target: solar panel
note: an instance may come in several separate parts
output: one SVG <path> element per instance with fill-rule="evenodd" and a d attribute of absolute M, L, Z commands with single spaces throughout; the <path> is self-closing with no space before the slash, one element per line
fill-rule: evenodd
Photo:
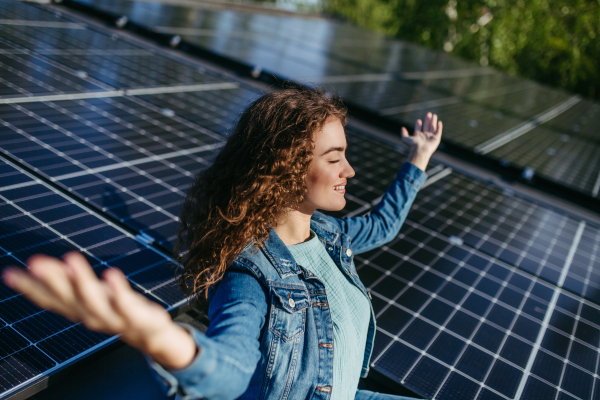
<path fill-rule="evenodd" d="M 27 258 L 34 254 L 43 253 L 58 257 L 67 251 L 76 250 L 83 253 L 98 275 L 109 266 L 117 266 L 123 270 L 136 290 L 162 305 L 168 310 L 178 306 L 186 301 L 174 281 L 174 272 L 169 258 L 135 239 L 133 235 L 85 207 L 9 161 L 0 158 L 0 271 L 10 265 L 23 267 Z M 46 376 L 113 342 L 117 338 L 89 331 L 80 324 L 75 324 L 49 311 L 42 310 L 0 282 L 0 397 L 5 398 L 32 384 Z"/>
<path fill-rule="evenodd" d="M 477 399 L 549 396 L 584 398 L 599 394 L 597 371 L 600 335 L 600 276 L 597 272 L 600 237 L 599 226 L 455 172 L 443 164 L 431 163 L 427 179 L 399 236 L 385 247 L 355 257 L 360 277 L 372 294 L 378 325 L 372 369 L 426 397 Z M 82 98 L 0 104 L 0 151 L 36 173 L 38 178 L 12 164 L 0 177 L 7 180 L 0 192 L 6 206 L 20 205 L 21 211 L 0 205 L 0 219 L 16 223 L 17 228 L 0 233 L 0 247 L 11 252 L 0 258 L 21 265 L 26 255 L 41 252 L 58 255 L 70 248 L 82 249 L 99 271 L 110 265 L 123 269 L 136 289 L 169 308 L 183 302 L 166 257 L 121 228 L 120 224 L 167 249 L 173 245 L 179 205 L 193 175 L 209 164 L 223 142 L 227 124 L 259 92 L 237 84 L 224 90 L 169 93 L 149 91 L 103 98 Z M 453 140 L 474 147 L 495 138 L 539 113 L 568 101 L 568 96 L 530 83 L 519 89 L 520 80 L 500 74 L 469 71 L 469 64 L 411 46 L 367 36 L 362 43 L 355 29 L 342 27 L 346 39 L 320 43 L 328 25 L 318 21 L 299 39 L 292 39 L 295 54 L 279 65 L 273 42 L 256 54 L 300 77 L 306 70 L 323 78 L 334 73 L 370 74 L 392 51 L 402 55 L 384 69 L 402 74 L 436 64 L 451 72 L 448 76 L 404 75 L 401 80 L 377 76 L 368 84 L 328 79 L 345 97 L 386 110 L 391 119 L 397 114 L 422 117 L 423 105 L 448 113 L 445 125 L 457 127 Z M 40 72 L 32 68 L 17 85 L 22 96 L 97 90 L 110 91 L 121 88 L 148 89 L 180 84 L 231 83 L 212 72 L 174 61 L 157 51 L 90 28 L 68 25 L 79 22 L 27 5 L 0 5 L 23 23 L 0 26 L 6 64 L 18 70 L 30 64 L 42 65 Z M 11 369 L 25 364 L 30 371 L 10 386 L 26 385 L 110 341 L 38 309 L 4 286 L 0 286 L 0 341 L 0 360 Z M 349 128 L 347 157 L 358 174 L 348 182 L 348 207 L 336 216 L 360 215 L 371 210 L 400 168 L 406 152 Z M 257 19 L 248 28 L 257 35 L 273 35 L 281 21 L 293 32 L 306 26 L 293 19 L 278 20 L 270 17 Z M 594 122 L 594 105 L 571 104 L 578 113 L 580 129 L 570 134 L 570 140 L 594 135 L 581 118 Z M 209 29 L 202 39 L 232 52 L 249 40 L 223 40 Z M 355 42 L 366 48 L 377 42 L 372 65 L 361 67 L 362 50 L 344 53 Z M 563 112 L 544 124 L 560 131 L 574 124 Z M 307 63 L 293 64 L 303 57 L 311 57 L 333 42 L 332 50 Z M 54 30 L 39 30 L 38 21 L 68 24 Z M 161 18 L 170 19 L 169 10 L 186 10 L 159 6 Z M 150 12 L 145 3 L 125 3 Z M 75 39 L 60 32 L 77 29 Z M 102 66 L 103 54 L 114 62 Z M 30 78 L 39 75 L 45 87 Z M 54 187 L 38 179 L 47 178 Z"/>
<path fill-rule="evenodd" d="M 71 69 L 76 75 L 93 78 L 114 88 L 134 88 L 224 82 L 224 79 L 203 69 L 198 69 L 159 54 L 152 48 L 143 48 L 116 35 L 110 35 L 92 29 L 81 23 L 70 29 L 58 29 L 41 25 L 28 25 L 25 20 L 22 24 L 0 24 L 1 38 L 0 47 L 4 48 L 4 57 L 10 57 L 7 64 L 14 67 L 16 55 L 5 54 L 10 51 L 26 49 L 35 53 L 36 57 L 54 65 L 58 65 L 65 70 Z M 35 8 L 18 2 L 6 2 L 1 6 L 3 12 L 20 11 L 25 8 Z M 46 19 L 52 19 L 52 14 L 46 11 L 40 10 L 36 16 L 45 13 Z M 53 18 L 58 21 L 68 21 L 62 14 Z"/>
<path fill-rule="evenodd" d="M 143 100 L 155 105 L 164 110 L 172 110 L 175 115 L 193 122 L 193 123 L 220 135 L 227 136 L 231 133 L 234 125 L 244 108 L 252 101 L 259 97 L 260 92 L 241 86 L 236 88 L 225 90 L 160 94 L 149 96 L 139 96 Z"/>
<path fill-rule="evenodd" d="M 164 116 L 161 110 L 135 98 L 110 98 L 49 103 L 32 103 L 0 106 L 2 115 L 0 148 L 61 186 L 135 230 L 153 237 L 158 244 L 171 248 L 178 223 L 179 206 L 195 173 L 206 167 L 223 142 L 221 137 L 174 115 Z"/>
<path fill-rule="evenodd" d="M 570 109 L 582 99 L 569 97 L 567 93 L 463 61 L 444 53 L 435 52 L 397 41 L 345 24 L 319 19 L 205 10 L 189 6 L 162 4 L 158 6 L 138 1 L 78 0 L 78 2 L 118 15 L 125 15 L 133 22 L 159 33 L 179 35 L 186 41 L 225 57 L 259 67 L 280 77 L 291 79 L 307 84 L 325 84 L 352 104 L 402 123 L 412 123 L 425 109 L 437 112 L 446 123 L 445 140 L 464 146 L 482 154 L 490 154 L 503 164 L 532 169 L 539 175 L 596 198 L 600 191 L 600 168 L 594 139 L 573 140 L 569 148 L 557 149 L 557 135 L 548 138 L 541 128 L 533 130 L 538 124 L 575 113 Z"/>
<path fill-rule="evenodd" d="M 533 169 L 536 173 L 556 180 L 566 186 L 581 190 L 594 197 L 598 196 L 600 188 L 600 148 L 594 136 L 592 126 L 600 114 L 600 105 L 584 100 L 574 106 L 571 112 L 562 114 L 551 120 L 531 130 L 528 134 L 518 138 L 491 152 L 491 156 L 512 162 L 519 166 Z"/>

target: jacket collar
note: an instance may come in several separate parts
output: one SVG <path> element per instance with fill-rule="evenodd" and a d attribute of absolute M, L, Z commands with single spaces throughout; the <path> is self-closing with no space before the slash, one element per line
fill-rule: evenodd
<path fill-rule="evenodd" d="M 291 253 L 287 247 L 277 234 L 274 229 L 271 229 L 269 236 L 262 250 L 277 271 L 281 278 L 285 278 L 292 275 L 297 275 L 302 271 L 294 259 Z M 333 245 L 339 244 L 339 233 L 334 233 L 331 225 L 326 219 L 320 217 L 321 213 L 315 213 L 311 219 L 311 228 L 316 234 L 319 239 L 326 245 L 328 244 Z"/>

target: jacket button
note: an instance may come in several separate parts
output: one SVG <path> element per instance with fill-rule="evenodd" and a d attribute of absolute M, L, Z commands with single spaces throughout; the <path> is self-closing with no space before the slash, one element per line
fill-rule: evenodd
<path fill-rule="evenodd" d="M 334 249 L 331 247 L 329 247 L 328 250 L 331 251 Z"/>
<path fill-rule="evenodd" d="M 288 301 L 289 304 L 291 308 L 294 308 L 295 306 L 295 302 L 291 297 Z"/>
<path fill-rule="evenodd" d="M 351 249 L 347 249 L 346 252 L 347 256 L 350 257 L 352 256 L 352 251 Z"/>

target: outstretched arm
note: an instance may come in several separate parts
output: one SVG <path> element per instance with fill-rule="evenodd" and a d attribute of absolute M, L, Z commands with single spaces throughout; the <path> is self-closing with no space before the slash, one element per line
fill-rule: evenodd
<path fill-rule="evenodd" d="M 443 126 L 435 114 L 427 113 L 425 121 L 416 120 L 414 134 L 410 136 L 405 127 L 401 131 L 402 142 L 409 147 L 409 156 L 395 180 L 388 188 L 386 193 L 370 213 L 364 216 L 346 218 L 339 220 L 343 232 L 351 237 L 353 251 L 357 254 L 373 249 L 391 241 L 398 233 L 405 219 L 418 191 L 426 179 L 425 171 L 430 158 L 439 145 Z"/>
<path fill-rule="evenodd" d="M 210 316 L 211 325 L 206 335 L 194 328 L 175 324 L 162 307 L 134 291 L 121 271 L 111 268 L 105 270 L 101 280 L 97 278 L 86 259 L 80 253 L 67 253 L 62 260 L 38 254 L 27 261 L 29 271 L 13 268 L 5 270 L 3 278 L 7 285 L 25 295 L 41 307 L 50 309 L 75 322 L 82 322 L 88 329 L 113 335 L 121 335 L 121 340 L 146 354 L 152 368 L 160 377 L 170 395 L 179 392 L 185 399 L 200 398 L 223 400 L 239 398 L 246 389 L 260 357 L 258 338 L 266 317 L 267 307 L 266 294 L 256 279 L 248 274 L 237 271 L 228 272 L 219 286 L 211 302 Z"/>

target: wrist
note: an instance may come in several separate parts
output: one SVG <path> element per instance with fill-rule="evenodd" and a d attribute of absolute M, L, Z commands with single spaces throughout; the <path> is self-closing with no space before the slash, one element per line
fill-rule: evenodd
<path fill-rule="evenodd" d="M 162 330 L 158 331 L 144 339 L 139 349 L 159 364 L 168 369 L 181 369 L 189 365 L 195 357 L 198 349 L 196 344 L 191 334 L 186 330 L 175 323 L 171 323 Z"/>
<path fill-rule="evenodd" d="M 416 150 L 411 150 L 407 159 L 407 161 L 415 166 L 425 172 L 427 166 L 429 162 L 431 156 L 427 154 L 423 154 L 423 153 Z"/>

